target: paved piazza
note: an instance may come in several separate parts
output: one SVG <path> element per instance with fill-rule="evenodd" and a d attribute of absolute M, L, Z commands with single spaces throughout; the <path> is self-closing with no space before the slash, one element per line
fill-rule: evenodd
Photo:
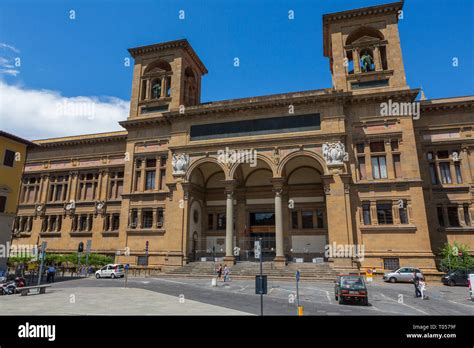
<path fill-rule="evenodd" d="M 129 314 L 136 315 L 260 315 L 260 297 L 255 294 L 254 279 L 236 280 L 226 283 L 219 282 L 217 287 L 211 286 L 211 279 L 201 278 L 177 278 L 173 277 L 151 278 L 134 277 L 128 279 L 128 288 L 124 288 L 124 279 L 101 279 L 89 278 L 72 280 L 55 283 L 46 295 L 18 296 L 0 296 L 0 314 L 28 314 L 39 315 L 74 314 L 92 315 L 96 314 L 115 315 Z M 370 306 L 354 304 L 339 305 L 334 299 L 334 284 L 329 282 L 319 282 L 301 281 L 299 286 L 300 302 L 304 307 L 304 315 L 335 315 L 339 316 L 352 315 L 474 315 L 474 302 L 469 301 L 468 287 L 449 287 L 440 285 L 428 284 L 428 301 L 415 298 L 412 284 L 390 284 L 377 281 L 368 285 Z M 268 280 L 268 294 L 264 296 L 264 315 L 296 315 L 296 301 L 292 301 L 296 293 L 295 282 Z M 70 303 L 73 296 L 76 303 Z"/>

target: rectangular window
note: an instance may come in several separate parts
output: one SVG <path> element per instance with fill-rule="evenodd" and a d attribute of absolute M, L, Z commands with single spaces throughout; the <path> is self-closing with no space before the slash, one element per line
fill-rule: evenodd
<path fill-rule="evenodd" d="M 454 165 L 455 167 L 456 179 L 458 184 L 460 184 L 462 183 L 462 179 L 461 168 L 459 163 L 455 163 Z"/>
<path fill-rule="evenodd" d="M 157 211 L 157 227 L 159 228 L 163 228 L 164 224 L 164 209 L 162 208 L 158 208 Z"/>
<path fill-rule="evenodd" d="M 439 206 L 438 208 L 437 206 L 437 214 L 439 226 L 444 227 L 445 225 L 443 210 L 443 207 Z"/>
<path fill-rule="evenodd" d="M 110 184 L 109 199 L 121 199 L 121 197 L 123 189 L 123 172 L 112 172 L 110 175 L 110 180 L 109 178 Z"/>
<path fill-rule="evenodd" d="M 142 214 L 143 214 L 143 218 L 142 224 L 143 228 L 152 228 L 153 226 L 153 212 L 150 210 L 144 210 Z"/>
<path fill-rule="evenodd" d="M 356 146 L 356 152 L 359 154 L 363 154 L 365 150 L 365 144 L 363 143 L 358 143 Z"/>
<path fill-rule="evenodd" d="M 399 206 L 399 210 L 400 222 L 402 224 L 408 224 L 408 218 L 407 205 L 406 201 L 403 201 L 403 205 Z"/>
<path fill-rule="evenodd" d="M 385 152 L 385 149 L 384 142 L 382 141 L 378 142 L 371 142 L 370 145 L 370 151 L 373 152 Z"/>
<path fill-rule="evenodd" d="M 136 171 L 135 174 L 135 191 L 141 191 L 141 173 L 140 171 Z"/>
<path fill-rule="evenodd" d="M 393 222 L 392 205 L 388 203 L 377 203 L 377 213 L 378 223 L 381 224 L 393 224 Z"/>
<path fill-rule="evenodd" d="M 365 180 L 366 178 L 366 170 L 365 157 L 358 157 L 358 165 L 359 179 L 361 180 Z"/>
<path fill-rule="evenodd" d="M 434 163 L 430 163 L 429 166 L 429 170 L 430 174 L 431 182 L 433 185 L 437 185 L 438 183 L 438 177 L 437 173 L 436 166 Z"/>
<path fill-rule="evenodd" d="M 467 226 L 470 226 L 471 222 L 469 210 L 469 208 L 468 204 L 465 204 L 463 205 L 464 219 Z"/>
<path fill-rule="evenodd" d="M 365 203 L 362 205 L 363 209 L 363 219 L 364 225 L 370 225 L 371 223 L 371 222 L 370 203 Z"/>
<path fill-rule="evenodd" d="M 438 165 L 440 166 L 441 180 L 443 184 L 451 184 L 452 182 L 450 168 L 450 163 L 446 162 L 442 162 Z"/>
<path fill-rule="evenodd" d="M 118 214 L 113 214 L 112 217 L 112 230 L 115 231 L 119 230 L 120 219 L 120 215 Z"/>
<path fill-rule="evenodd" d="M 6 209 L 6 198 L 8 197 L 4 196 L 0 196 L 0 213 L 4 213 Z"/>
<path fill-rule="evenodd" d="M 308 131 L 321 129 L 320 114 L 308 114 L 306 115 L 297 115 L 280 117 L 262 118 L 251 120 L 237 121 L 231 122 L 196 125 L 191 126 L 190 131 L 191 141 L 198 140 L 225 138 L 232 137 L 251 136 L 269 134 Z"/>
<path fill-rule="evenodd" d="M 458 208 L 456 207 L 448 207 L 447 209 L 448 213 L 448 217 L 449 225 L 452 227 L 460 227 L 459 217 L 458 212 Z"/>
<path fill-rule="evenodd" d="M 399 149 L 399 147 L 398 140 L 393 140 L 395 141 L 391 141 L 391 150 L 394 151 L 398 151 Z"/>
<path fill-rule="evenodd" d="M 373 156 L 372 159 L 372 174 L 374 179 L 382 179 L 387 178 L 387 175 L 386 160 L 385 156 Z"/>
<path fill-rule="evenodd" d="M 291 219 L 292 227 L 293 229 L 297 229 L 299 228 L 298 223 L 298 212 L 296 211 L 292 211 L 291 214 Z"/>
<path fill-rule="evenodd" d="M 214 224 L 214 214 L 210 213 L 208 215 L 208 230 L 213 230 Z"/>
<path fill-rule="evenodd" d="M 15 152 L 7 149 L 6 148 L 4 158 L 3 165 L 10 167 L 13 167 L 15 159 Z"/>
<path fill-rule="evenodd" d="M 154 170 L 152 171 L 147 171 L 146 174 L 146 190 L 154 190 L 155 188 L 155 172 Z"/>
<path fill-rule="evenodd" d="M 217 216 L 217 228 L 218 230 L 225 229 L 226 227 L 226 214 L 224 213 L 218 213 Z"/>
<path fill-rule="evenodd" d="M 131 213 L 130 226 L 132 228 L 137 228 L 138 226 L 138 213 L 136 209 L 133 209 Z"/>
<path fill-rule="evenodd" d="M 164 168 L 160 170 L 160 177 L 159 186 L 160 184 L 159 190 L 163 190 L 166 180 L 166 168 L 165 170 Z"/>
<path fill-rule="evenodd" d="M 400 268 L 399 259 L 397 258 L 385 258 L 383 259 L 384 269 L 387 270 L 396 270 Z"/>
<path fill-rule="evenodd" d="M 323 212 L 319 210 L 317 212 L 316 210 L 317 227 L 318 228 L 324 228 L 324 225 Z"/>
<path fill-rule="evenodd" d="M 402 176 L 401 165 L 400 156 L 398 153 L 397 155 L 393 155 L 394 169 L 395 174 L 395 178 L 401 178 Z"/>
<path fill-rule="evenodd" d="M 313 220 L 313 212 L 311 211 L 304 211 L 301 213 L 302 217 L 302 228 L 305 229 L 311 229 L 314 227 Z"/>

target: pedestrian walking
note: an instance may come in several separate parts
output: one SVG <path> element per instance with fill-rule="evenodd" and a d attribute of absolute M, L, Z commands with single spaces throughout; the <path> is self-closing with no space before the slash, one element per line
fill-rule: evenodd
<path fill-rule="evenodd" d="M 47 273 L 47 282 L 54 282 L 54 278 L 56 271 L 56 269 L 54 265 L 50 265 L 48 268 Z"/>
<path fill-rule="evenodd" d="M 218 264 L 220 265 L 217 268 L 217 278 L 218 280 L 222 280 L 222 274 L 223 270 L 222 268 L 222 264 Z"/>
<path fill-rule="evenodd" d="M 229 268 L 225 263 L 223 272 L 224 276 L 224 282 L 227 282 L 229 280 L 229 276 L 230 270 Z"/>
<path fill-rule="evenodd" d="M 415 271 L 413 274 L 413 280 L 415 288 L 415 297 L 421 297 L 421 291 L 420 293 L 419 285 L 420 279 Z"/>
<path fill-rule="evenodd" d="M 428 296 L 426 294 L 426 282 L 422 279 L 420 279 L 419 284 L 419 289 L 421 296 L 422 299 L 424 300 L 428 299 Z"/>

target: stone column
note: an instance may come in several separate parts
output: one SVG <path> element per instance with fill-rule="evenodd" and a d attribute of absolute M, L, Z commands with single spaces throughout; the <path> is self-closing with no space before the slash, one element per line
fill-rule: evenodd
<path fill-rule="evenodd" d="M 137 210 L 137 227 L 135 228 L 140 229 L 142 228 L 142 210 L 143 209 L 139 208 Z"/>
<path fill-rule="evenodd" d="M 233 218 L 233 200 L 235 185 L 235 180 L 229 180 L 224 183 L 225 187 L 226 201 L 226 237 L 225 244 L 226 252 L 224 260 L 225 262 L 229 262 L 233 264 L 235 260 L 233 253 L 233 223 L 234 225 Z"/>
<path fill-rule="evenodd" d="M 353 49 L 352 54 L 353 52 L 353 59 L 354 73 L 356 74 L 361 72 L 360 66 L 360 62 L 359 51 L 358 49 Z"/>
<path fill-rule="evenodd" d="M 151 99 L 151 80 L 149 79 L 147 80 L 146 81 L 146 98 L 147 100 Z"/>
<path fill-rule="evenodd" d="M 386 153 L 385 158 L 386 164 L 387 178 L 390 179 L 394 179 L 395 177 L 395 172 L 393 160 L 393 156 L 391 150 L 391 141 L 387 139 L 384 143 L 385 153 Z"/>
<path fill-rule="evenodd" d="M 274 261 L 275 265 L 279 267 L 284 267 L 285 265 L 284 243 L 283 222 L 282 200 L 283 186 L 284 178 L 272 178 L 273 187 L 273 191 L 275 194 L 275 229 L 276 249 L 276 253 Z"/>
<path fill-rule="evenodd" d="M 375 71 L 381 71 L 383 70 L 381 56 L 380 50 L 380 46 L 376 46 L 373 51 L 374 53 L 374 59 Z"/>
<path fill-rule="evenodd" d="M 467 226 L 464 216 L 464 211 L 463 206 L 462 204 L 458 204 L 458 219 L 461 227 L 463 227 Z"/>

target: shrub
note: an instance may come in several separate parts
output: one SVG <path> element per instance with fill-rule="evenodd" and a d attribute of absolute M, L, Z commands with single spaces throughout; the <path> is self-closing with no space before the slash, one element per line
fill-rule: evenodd
<path fill-rule="evenodd" d="M 474 269 L 474 258 L 468 252 L 468 247 L 469 246 L 455 242 L 453 245 L 446 243 L 441 250 L 440 254 L 441 258 L 439 265 L 440 269 L 445 272 L 450 270 L 465 269 Z M 461 251 L 461 256 L 457 255 Z"/>

